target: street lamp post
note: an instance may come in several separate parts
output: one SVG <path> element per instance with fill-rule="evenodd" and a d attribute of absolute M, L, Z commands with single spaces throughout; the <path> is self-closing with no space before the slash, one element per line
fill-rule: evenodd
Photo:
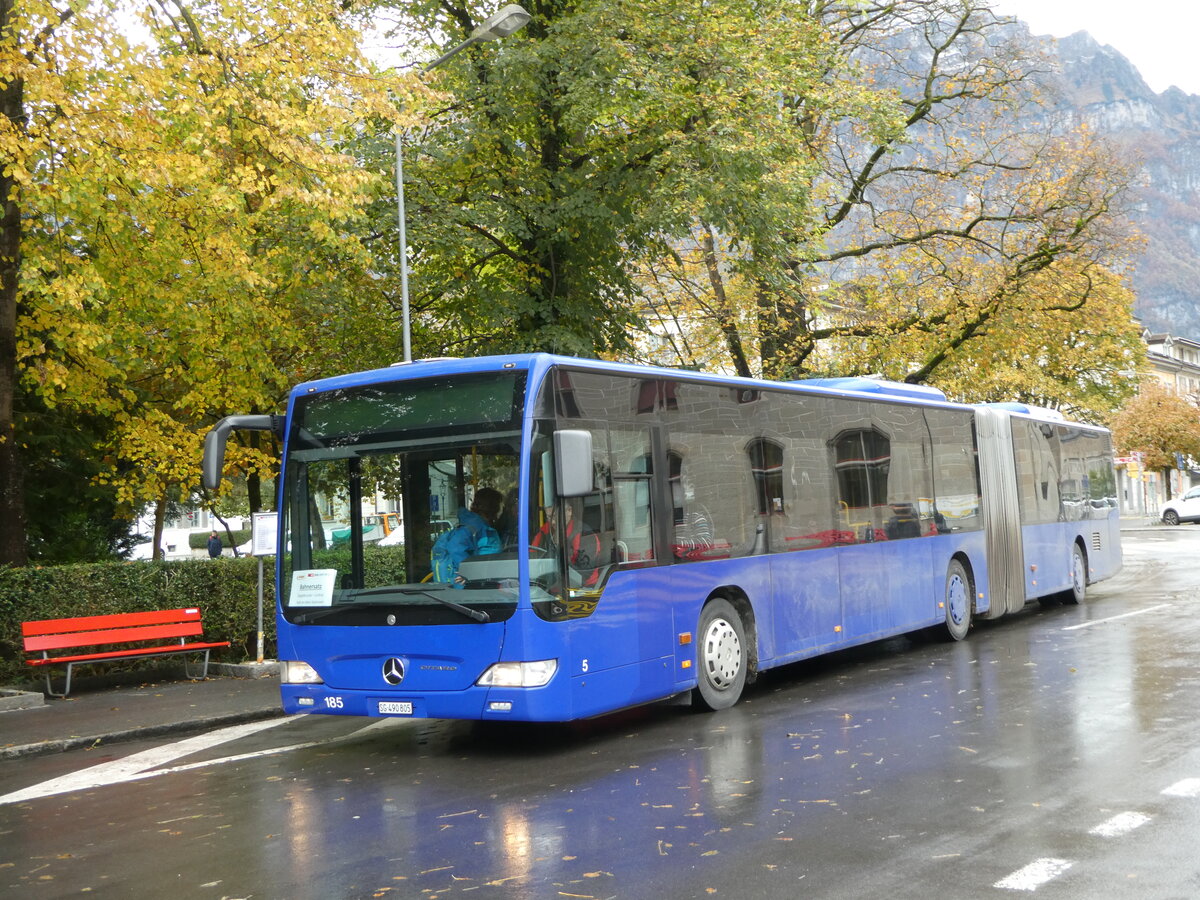
<path fill-rule="evenodd" d="M 498 11 L 474 29 L 468 38 L 435 60 L 419 69 L 421 74 L 427 73 L 474 44 L 501 39 L 518 30 L 530 20 L 530 14 L 518 4 L 509 4 Z M 402 136 L 399 126 L 395 132 L 395 148 L 400 261 L 404 363 L 412 362 L 411 347 L 410 309 L 408 287 L 407 241 L 402 152 Z"/>

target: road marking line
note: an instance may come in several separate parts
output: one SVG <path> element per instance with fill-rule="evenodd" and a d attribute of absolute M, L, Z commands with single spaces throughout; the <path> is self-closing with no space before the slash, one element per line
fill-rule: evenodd
<path fill-rule="evenodd" d="M 374 722 L 345 735 L 336 737 L 250 752 L 219 758 L 195 762 L 139 774 L 136 778 L 146 778 L 237 762 L 343 741 L 350 740 L 377 729 L 381 726 L 390 725 L 399 720 L 395 719 L 385 719 Z"/>
<path fill-rule="evenodd" d="M 1031 892 L 1047 882 L 1057 877 L 1066 871 L 1073 865 L 1071 861 L 1053 858 L 1041 858 L 1027 865 L 994 884 L 996 888 Z"/>
<path fill-rule="evenodd" d="M 1163 603 L 1147 608 L 1123 614 L 1064 627 L 1062 631 L 1071 631 L 1091 627 L 1095 625 L 1105 624 L 1122 619 L 1152 612 L 1168 607 L 1170 605 Z"/>
<path fill-rule="evenodd" d="M 1133 831 L 1150 821 L 1150 816 L 1135 812 L 1124 812 L 1114 816 L 1090 830 L 1089 834 L 1105 837 L 1118 837 Z"/>
<path fill-rule="evenodd" d="M 0 797 L 0 806 L 76 791 L 242 761 L 352 739 L 400 720 L 390 719 L 375 721 L 345 735 L 184 764 L 163 769 L 155 768 L 173 760 L 295 720 L 297 717 L 284 717 L 265 721 L 232 726 L 85 769 Z"/>
<path fill-rule="evenodd" d="M 141 772 L 170 762 L 176 759 L 292 721 L 287 717 L 230 726 L 201 735 L 86 768 L 0 797 L 0 805 L 8 804 L 50 795 L 91 788 L 125 781 Z"/>
<path fill-rule="evenodd" d="M 1188 778 L 1175 783 L 1160 792 L 1164 795 L 1193 798 L 1200 795 L 1200 778 Z"/>

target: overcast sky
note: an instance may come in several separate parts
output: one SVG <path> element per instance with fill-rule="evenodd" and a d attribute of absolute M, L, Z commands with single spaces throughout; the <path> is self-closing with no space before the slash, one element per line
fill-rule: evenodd
<path fill-rule="evenodd" d="M 1032 0 L 992 0 L 992 7 L 998 14 L 1013 15 L 1025 21 L 1034 33 L 1062 37 L 1081 30 L 1086 31 L 1100 43 L 1110 45 L 1129 60 L 1138 70 L 1151 89 L 1160 93 L 1173 84 L 1191 94 L 1200 94 L 1200 2 L 1194 0 Z"/>

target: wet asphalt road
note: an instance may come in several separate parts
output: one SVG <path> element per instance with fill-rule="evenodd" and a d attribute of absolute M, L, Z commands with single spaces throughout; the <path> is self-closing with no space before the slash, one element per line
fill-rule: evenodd
<path fill-rule="evenodd" d="M 978 625 L 964 644 L 895 640 L 765 674 L 734 710 L 705 715 L 662 705 L 568 728 L 311 717 L 260 723 L 183 743 L 158 741 L 0 763 L 0 894 L 11 896 L 201 897 L 590 898 L 810 897 L 949 898 L 1030 896 L 1057 898 L 1192 898 L 1200 896 L 1200 631 L 1193 608 L 1200 601 L 1200 526 L 1126 533 L 1124 572 L 1094 587 L 1082 607 L 1028 607 L 1018 616 Z"/>

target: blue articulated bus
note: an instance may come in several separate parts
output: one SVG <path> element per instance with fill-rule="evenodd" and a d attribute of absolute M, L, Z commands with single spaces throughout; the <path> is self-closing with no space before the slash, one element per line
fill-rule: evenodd
<path fill-rule="evenodd" d="M 1091 582 L 1114 575 L 1122 565 L 1109 433 L 1018 404 L 973 406 L 951 403 L 935 389 L 862 378 L 777 383 L 539 354 L 456 360 L 427 360 L 302 384 L 292 391 L 285 416 L 231 416 L 218 423 L 205 442 L 204 481 L 212 488 L 220 482 L 227 438 L 232 429 L 271 429 L 283 439 L 276 616 L 283 705 L 288 712 L 564 722 L 689 693 L 695 705 L 717 710 L 734 704 L 757 672 L 835 650 L 925 628 L 964 639 L 975 617 L 995 618 L 1033 601 L 1078 603 Z M 382 516 L 400 524 L 383 537 L 367 523 Z"/>

